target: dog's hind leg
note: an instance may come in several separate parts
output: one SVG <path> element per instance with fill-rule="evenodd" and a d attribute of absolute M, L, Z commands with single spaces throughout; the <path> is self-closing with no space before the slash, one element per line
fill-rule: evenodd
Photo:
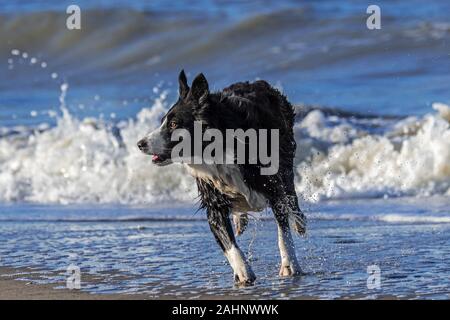
<path fill-rule="evenodd" d="M 289 200 L 281 198 L 277 202 L 272 205 L 272 209 L 274 213 L 277 222 L 278 228 L 278 243 L 280 252 L 281 260 L 281 265 L 279 275 L 282 276 L 291 276 L 301 273 L 300 267 L 297 261 L 294 243 L 290 229 L 289 220 L 290 212 L 292 208 Z"/>
<path fill-rule="evenodd" d="M 238 246 L 235 239 L 231 222 L 229 216 L 231 212 L 231 205 L 226 196 L 221 193 L 210 184 L 204 181 L 197 179 L 197 182 L 201 198 L 202 207 L 206 209 L 208 221 L 212 232 L 217 242 L 222 249 L 224 254 L 232 268 L 234 273 L 234 278 L 237 283 L 241 285 L 252 285 L 256 278 L 251 268 L 247 262 L 244 255 Z"/>
<path fill-rule="evenodd" d="M 239 236 L 244 232 L 248 225 L 248 214 L 246 213 L 237 212 L 233 212 L 233 222 L 235 226 L 235 231 L 237 236 L 238 235 Z"/>

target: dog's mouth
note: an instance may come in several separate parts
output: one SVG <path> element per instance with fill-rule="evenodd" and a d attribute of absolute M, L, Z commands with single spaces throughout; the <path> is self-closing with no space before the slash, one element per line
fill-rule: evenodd
<path fill-rule="evenodd" d="M 153 163 L 157 165 L 165 165 L 170 163 L 170 159 L 167 157 L 163 155 L 159 154 L 153 154 L 152 157 L 152 163 Z"/>
<path fill-rule="evenodd" d="M 153 154 L 152 157 L 152 162 L 157 163 L 164 161 L 164 157 L 160 155 L 156 154 Z"/>

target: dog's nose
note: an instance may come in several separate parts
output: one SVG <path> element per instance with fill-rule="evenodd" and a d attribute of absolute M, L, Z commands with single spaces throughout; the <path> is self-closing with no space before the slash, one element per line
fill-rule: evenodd
<path fill-rule="evenodd" d="M 147 141 L 145 139 L 141 139 L 143 140 L 138 141 L 137 145 L 138 147 L 141 151 L 145 150 L 148 146 Z"/>

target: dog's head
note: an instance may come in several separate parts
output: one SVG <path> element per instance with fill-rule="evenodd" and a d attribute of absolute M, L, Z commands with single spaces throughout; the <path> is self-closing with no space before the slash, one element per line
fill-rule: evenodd
<path fill-rule="evenodd" d="M 148 134 L 137 143 L 139 149 L 144 153 L 152 156 L 152 163 L 162 166 L 172 163 L 171 156 L 172 149 L 179 142 L 175 141 L 171 141 L 172 132 L 177 129 L 187 129 L 192 135 L 194 128 L 194 122 L 198 113 L 202 106 L 206 105 L 208 100 L 209 90 L 208 83 L 203 74 L 199 74 L 194 80 L 190 89 L 188 85 L 186 76 L 183 70 L 179 73 L 179 100 L 173 105 L 162 119 L 160 127 Z"/>

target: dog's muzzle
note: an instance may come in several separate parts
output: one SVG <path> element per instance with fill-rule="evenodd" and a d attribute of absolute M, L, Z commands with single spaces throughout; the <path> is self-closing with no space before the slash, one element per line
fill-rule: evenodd
<path fill-rule="evenodd" d="M 138 141 L 137 145 L 140 151 L 141 151 L 145 153 L 147 153 L 148 149 L 148 143 L 146 139 L 142 139 Z"/>
<path fill-rule="evenodd" d="M 169 164 L 172 163 L 170 156 L 165 155 L 161 153 L 154 153 L 149 142 L 148 138 L 144 138 L 140 140 L 139 140 L 137 144 L 137 146 L 141 152 L 142 152 L 148 155 L 152 155 L 152 163 L 153 163 L 160 166 L 164 166 Z"/>

